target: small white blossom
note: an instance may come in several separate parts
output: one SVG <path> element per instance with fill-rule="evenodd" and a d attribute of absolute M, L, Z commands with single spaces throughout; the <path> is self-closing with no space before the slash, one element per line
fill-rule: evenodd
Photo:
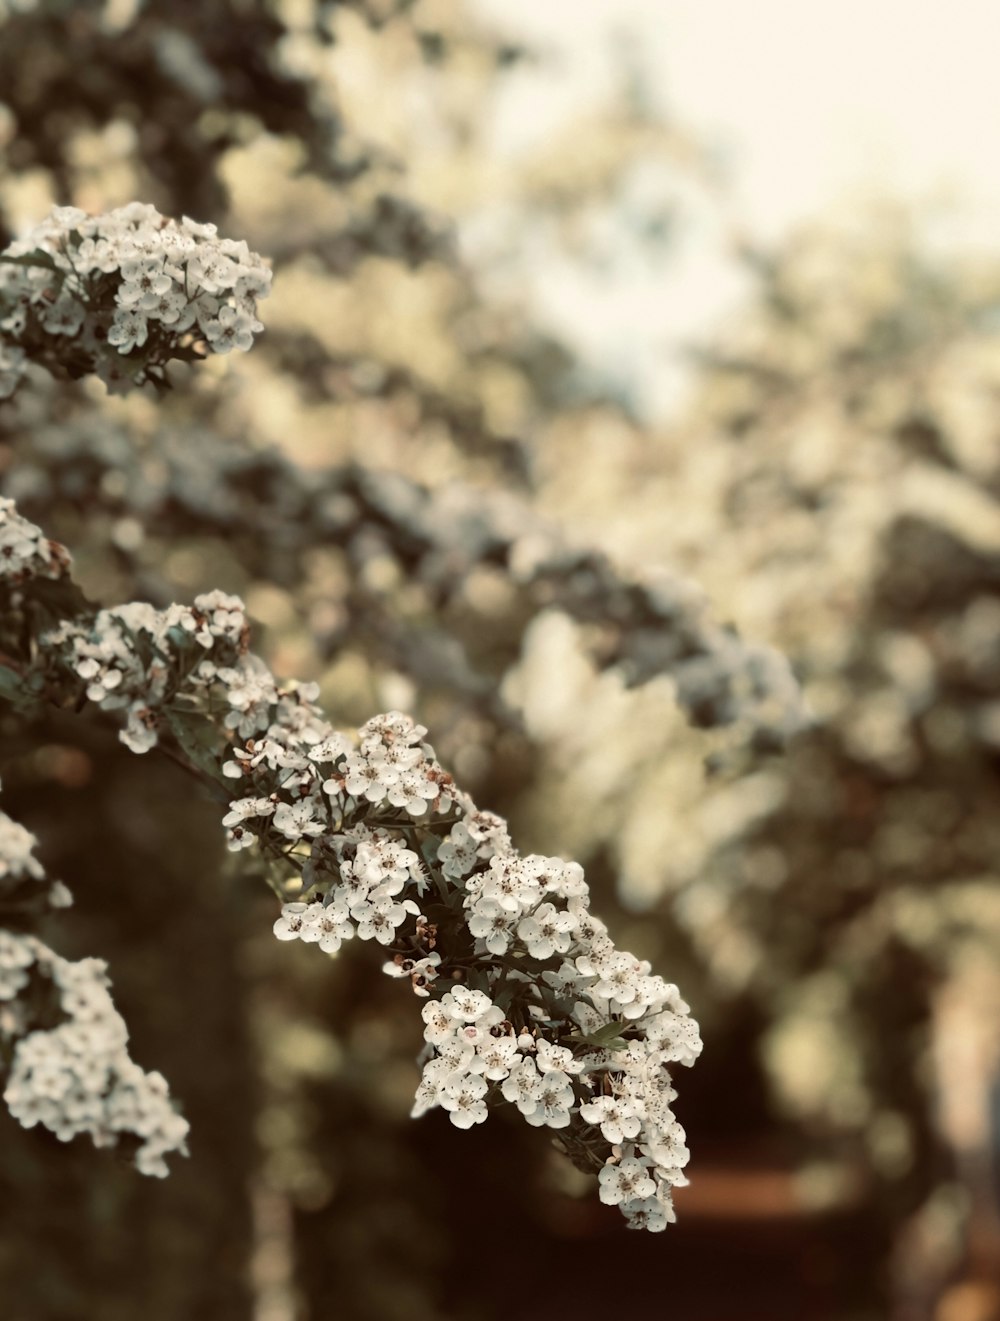
<path fill-rule="evenodd" d="M 550 1071 L 541 1076 L 533 1110 L 529 1111 L 522 1109 L 526 1121 L 533 1126 L 545 1125 L 555 1128 L 562 1128 L 569 1125 L 575 1098 L 572 1084 L 565 1073 L 557 1071 Z"/>
<path fill-rule="evenodd" d="M 450 1076 L 444 1084 L 440 1097 L 439 1104 L 448 1111 L 451 1122 L 457 1127 L 465 1129 L 484 1121 L 489 1116 L 484 1098 L 488 1090 L 488 1084 L 484 1078 L 478 1075 L 457 1073 Z"/>
<path fill-rule="evenodd" d="M 318 812 L 317 806 L 308 799 L 293 804 L 281 803 L 274 808 L 273 821 L 274 828 L 282 833 L 287 839 L 295 841 L 307 836 L 314 836 L 322 833 L 325 828 L 325 822 Z"/>
<path fill-rule="evenodd" d="M 650 1176 L 645 1162 L 633 1157 L 626 1157 L 616 1164 L 608 1161 L 599 1173 L 600 1191 L 601 1202 L 611 1205 L 652 1197 L 656 1190 L 656 1184 Z"/>
<path fill-rule="evenodd" d="M 442 1001 L 452 1018 L 460 1022 L 474 1022 L 482 1018 L 494 1007 L 489 997 L 477 989 L 460 986 L 456 986 Z"/>
<path fill-rule="evenodd" d="M 581 1105 L 580 1110 L 581 1117 L 587 1122 L 599 1126 L 605 1138 L 614 1145 L 633 1139 L 639 1134 L 641 1127 L 641 1119 L 628 1103 L 609 1096 L 600 1096 L 591 1102 Z"/>
<path fill-rule="evenodd" d="M 509 1076 L 503 1083 L 501 1090 L 505 1099 L 516 1105 L 519 1111 L 526 1116 L 535 1112 L 541 1093 L 543 1077 L 539 1072 L 533 1059 L 527 1058 L 512 1064 Z"/>
<path fill-rule="evenodd" d="M 566 953 L 570 948 L 572 932 L 576 921 L 571 913 L 557 910 L 551 903 L 543 903 L 528 916 L 521 919 L 517 927 L 518 938 L 526 945 L 531 956 L 540 959 L 546 959 L 557 953 Z"/>
<path fill-rule="evenodd" d="M 274 934 L 280 940 L 286 941 L 303 938 L 303 931 L 309 929 L 312 924 L 312 913 L 313 905 L 299 902 L 283 904 L 280 916 L 273 925 Z"/>
<path fill-rule="evenodd" d="M 487 950 L 494 955 L 505 954 L 515 935 L 516 914 L 502 907 L 496 899 L 485 898 L 477 900 L 470 908 L 467 923 L 471 934 L 483 940 Z"/>

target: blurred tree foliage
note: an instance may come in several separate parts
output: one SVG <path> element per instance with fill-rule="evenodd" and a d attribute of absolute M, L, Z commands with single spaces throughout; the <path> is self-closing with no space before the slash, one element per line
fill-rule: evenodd
<path fill-rule="evenodd" d="M 841 1194 L 867 1217 L 884 1309 L 898 1316 L 935 1316 L 940 1295 L 960 1310 L 939 1315 L 996 1316 L 998 921 L 997 713 L 1000 688 L 1000 447 L 998 443 L 997 271 L 994 264 L 934 260 L 923 223 L 888 204 L 804 230 L 779 251 L 742 253 L 760 281 L 756 305 L 698 356 L 701 384 L 689 415 L 651 450 L 647 437 L 634 437 L 598 475 L 631 494 L 626 518 L 583 496 L 574 509 L 584 531 L 599 521 L 621 558 L 668 557 L 693 572 L 750 632 L 780 643 L 793 658 L 817 722 L 785 758 L 717 792 L 703 788 L 636 823 L 636 882 L 644 858 L 661 856 L 673 915 L 688 933 L 715 994 L 705 991 L 711 1014 L 746 997 L 760 1009 L 759 1049 L 779 1112 L 799 1128 L 800 1151 L 817 1197 L 833 1195 L 823 1163 L 837 1165 Z M 579 434 L 548 449 L 549 499 L 572 498 L 562 465 L 582 445 Z M 600 464 L 601 439 L 594 428 L 589 450 Z M 947 1291 L 967 1271 L 974 1282 Z"/>
<path fill-rule="evenodd" d="M 779 252 L 742 254 L 759 279 L 753 309 L 701 358 L 689 413 L 654 431 L 583 371 L 568 348 L 533 325 L 524 288 L 503 286 L 460 256 L 446 216 L 488 230 L 496 252 L 531 230 L 585 256 L 588 219 L 610 207 L 634 166 L 651 162 L 682 184 L 703 168 L 689 141 L 649 118 L 633 88 L 601 116 L 514 160 L 491 155 L 486 139 L 492 91 L 532 53 L 480 28 L 456 0 L 0 3 L 0 242 L 55 201 L 103 210 L 136 197 L 220 226 L 274 259 L 277 280 L 262 344 L 247 361 L 205 364 L 164 401 L 107 399 L 97 384 L 39 383 L 0 411 L 2 488 L 72 549 L 95 598 L 177 600 L 216 586 L 244 594 L 276 671 L 319 679 L 330 718 L 350 724 L 389 704 L 412 710 L 479 801 L 507 814 L 525 846 L 580 857 L 626 943 L 676 977 L 702 1018 L 709 1046 L 680 1107 L 694 1153 L 691 1215 L 655 1242 L 635 1244 L 517 1124 L 454 1135 L 441 1115 L 409 1121 L 418 1029 L 374 964 L 303 957 L 271 940 L 267 889 L 227 866 L 209 807 L 175 766 L 134 764 L 103 726 L 2 724 L 5 804 L 41 837 L 46 865 L 78 894 L 60 948 L 108 957 L 141 1059 L 164 1069 L 193 1124 L 192 1159 L 154 1187 L 92 1150 L 6 1127 L 0 1219 L 0 1296 L 14 1321 L 72 1318 L 479 1318 L 660 1305 L 665 1280 L 685 1321 L 739 1311 L 711 1279 L 720 1253 L 783 1263 L 768 1317 L 927 1317 L 960 1274 L 987 1300 L 997 1284 L 987 1111 L 996 1073 L 983 1020 L 998 1007 L 997 751 L 1000 746 L 1000 538 L 996 270 L 938 268 L 894 212 L 806 234 Z M 486 553 L 463 580 L 406 536 L 409 490 L 370 477 L 391 472 L 432 489 L 505 487 L 629 567 L 671 562 L 701 581 L 747 635 L 778 644 L 795 660 L 817 721 L 788 754 L 737 778 L 702 776 L 699 763 L 726 741 L 686 727 L 666 679 L 628 690 L 601 627 L 513 591 L 506 564 Z M 697 1203 L 699 1169 L 729 1171 L 731 1196 L 747 1164 L 785 1174 L 790 1207 L 769 1241 L 735 1202 Z M 317 535 L 303 543 L 304 510 L 265 451 L 274 444 L 317 477 Z"/>

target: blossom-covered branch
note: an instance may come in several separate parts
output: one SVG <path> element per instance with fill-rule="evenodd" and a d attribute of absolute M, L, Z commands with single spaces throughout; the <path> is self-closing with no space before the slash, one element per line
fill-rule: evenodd
<path fill-rule="evenodd" d="M 787 660 L 772 648 L 744 641 L 732 628 L 717 623 L 700 588 L 666 571 L 643 581 L 627 577 L 601 552 L 574 545 L 518 498 L 457 484 L 435 489 L 396 474 L 351 465 L 303 472 L 276 450 L 253 451 L 206 429 L 193 438 L 161 432 L 145 444 L 96 418 L 91 426 L 77 419 L 72 426 L 56 423 L 32 429 L 31 444 L 2 484 L 30 513 L 70 501 L 75 507 L 137 517 L 151 534 L 221 535 L 251 574 L 291 587 L 302 581 L 308 551 L 341 547 L 352 570 L 332 628 L 325 611 L 321 644 L 327 656 L 348 639 L 362 639 L 372 653 L 424 683 L 457 691 L 501 721 L 512 719 L 497 694 L 497 676 L 483 672 L 456 631 L 448 628 L 448 609 L 477 570 L 496 570 L 515 590 L 518 610 L 558 609 L 588 627 L 591 655 L 602 668 L 617 667 L 631 687 L 668 674 L 676 685 L 677 699 L 696 725 L 711 727 L 738 724 L 759 746 L 779 746 L 807 722 L 801 693 Z M 419 588 L 425 609 L 412 624 L 396 606 L 393 582 L 405 582 L 411 595 Z M 439 623 L 433 631 L 419 624 L 430 615 Z"/>
<path fill-rule="evenodd" d="M 167 219 L 148 204 L 133 203 L 97 217 L 73 207 L 56 208 L 48 218 L 0 254 L 0 400 L 13 395 L 31 361 L 72 378 L 95 372 L 111 388 L 122 390 L 149 381 L 165 386 L 164 366 L 172 359 L 191 360 L 206 354 L 248 349 L 262 326 L 256 317 L 257 301 L 269 293 L 271 272 L 245 242 L 218 238 L 215 226 Z"/>
<path fill-rule="evenodd" d="M 241 601 L 217 591 L 160 611 L 140 602 L 100 611 L 69 592 L 67 558 L 5 500 L 0 507 L 0 646 L 8 653 L 8 696 L 21 704 L 42 701 L 78 708 L 88 703 L 126 717 L 121 737 L 137 753 L 170 744 L 207 778 L 232 794 L 223 821 L 232 851 L 256 845 L 274 864 L 275 887 L 284 901 L 274 929 L 280 939 L 302 939 L 332 954 L 353 937 L 383 946 L 386 972 L 406 981 L 425 1003 L 423 1070 L 413 1114 L 440 1105 L 461 1129 L 486 1120 L 489 1104 L 511 1104 L 534 1126 L 553 1128 L 576 1165 L 599 1174 L 601 1200 L 619 1206 L 631 1226 L 659 1230 L 673 1217 L 671 1189 L 684 1181 L 687 1150 L 670 1106 L 675 1096 L 667 1066 L 694 1062 L 702 1043 L 679 992 L 633 955 L 616 948 L 601 920 L 593 915 L 582 868 L 563 859 L 518 853 L 501 818 L 479 809 L 440 765 L 420 726 L 395 711 L 366 722 L 357 741 L 331 728 L 315 704 L 315 685 L 281 685 L 248 649 L 249 631 Z M 68 592 L 54 599 L 53 580 Z"/>
<path fill-rule="evenodd" d="M 35 837 L 0 811 L 0 1077 L 5 1080 L 3 1099 L 14 1118 L 27 1128 L 42 1124 L 64 1142 L 86 1132 L 97 1146 L 121 1145 L 130 1152 L 141 1173 L 164 1177 L 168 1172 L 165 1156 L 186 1151 L 187 1121 L 173 1109 L 163 1075 L 146 1072 L 128 1056 L 128 1028 L 111 999 L 105 963 L 99 959 L 65 960 L 23 927 L 35 921 L 40 912 L 73 902 L 64 884 L 50 879 L 34 855 Z"/>

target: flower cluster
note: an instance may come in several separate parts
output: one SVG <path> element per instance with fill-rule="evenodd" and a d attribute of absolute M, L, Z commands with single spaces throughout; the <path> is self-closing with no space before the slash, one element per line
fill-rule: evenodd
<path fill-rule="evenodd" d="M 676 988 L 651 972 L 650 965 L 615 947 L 603 923 L 591 914 L 588 887 L 578 864 L 517 851 L 501 818 L 479 809 L 440 765 L 421 725 L 394 711 L 363 724 L 357 741 L 331 728 L 315 703 L 315 685 L 279 687 L 262 662 L 246 651 L 246 623 L 240 602 L 217 593 L 161 612 L 140 604 L 104 610 L 38 634 L 56 700 L 72 697 L 127 714 L 126 742 L 140 752 L 166 736 L 220 785 L 240 785 L 223 820 L 234 852 L 255 843 L 286 871 L 285 898 L 274 934 L 336 953 L 345 940 L 375 941 L 387 951 L 386 972 L 408 979 L 423 999 L 427 1052 L 414 1113 L 440 1105 L 460 1128 L 483 1122 L 490 1104 L 512 1104 L 530 1124 L 557 1129 L 566 1152 L 583 1169 L 601 1172 L 601 1199 L 619 1206 L 631 1225 L 656 1230 L 672 1219 L 671 1188 L 682 1181 L 687 1152 L 670 1107 L 674 1094 L 667 1066 L 694 1062 L 702 1043 Z"/>
<path fill-rule="evenodd" d="M 147 1073 L 128 1056 L 128 1029 L 112 1002 L 104 961 L 96 959 L 64 960 L 33 935 L 0 929 L 0 1044 L 10 1046 L 9 1065 L 3 1097 L 12 1115 L 26 1128 L 40 1123 L 64 1141 L 86 1132 L 98 1146 L 114 1145 L 125 1137 L 134 1147 L 135 1166 L 144 1174 L 166 1176 L 166 1155 L 184 1151 L 189 1124 L 171 1106 L 167 1084 L 159 1073 Z M 0 812 L 0 887 L 9 879 L 46 880 L 42 867 L 31 855 L 34 837 Z M 62 887 L 54 893 L 60 902 L 68 902 L 68 892 Z"/>
<path fill-rule="evenodd" d="M 5 814 L 0 812 L 0 883 L 9 880 L 28 878 L 39 880 L 44 877 L 44 869 L 33 853 L 37 841 L 30 832 Z"/>
<path fill-rule="evenodd" d="M 37 578 L 59 578 L 68 570 L 69 556 L 63 547 L 45 538 L 40 529 L 18 514 L 14 501 L 0 497 L 0 583 L 11 586 L 22 580 Z"/>
<path fill-rule="evenodd" d="M 226 659 L 245 645 L 247 627 L 241 601 L 217 591 L 196 597 L 193 607 L 172 606 L 161 612 L 141 601 L 99 612 L 91 623 L 66 622 L 45 635 L 46 645 L 61 647 L 68 664 L 84 686 L 87 699 L 107 711 L 124 711 L 127 725 L 119 737 L 133 752 L 146 752 L 157 743 L 157 710 L 175 693 L 177 676 L 168 661 L 175 648 L 187 644 L 206 658 L 195 665 L 186 681 L 191 692 L 211 686 L 219 676 L 217 666 L 206 657 L 221 653 Z"/>
<path fill-rule="evenodd" d="M 6 912 L 29 914 L 39 910 L 65 908 L 72 904 L 72 896 L 64 883 L 49 877 L 33 852 L 37 842 L 31 832 L 0 811 L 0 891 Z M 12 977 L 16 983 L 14 991 L 22 984 L 14 970 L 24 965 L 5 932 L 0 931 L 0 984 Z"/>
<path fill-rule="evenodd" d="M 584 1169 L 601 1171 L 601 1200 L 618 1205 L 631 1225 L 656 1230 L 672 1219 L 671 1188 L 682 1182 L 687 1150 L 669 1105 L 675 1096 L 666 1066 L 692 1063 L 702 1048 L 696 1027 L 675 987 L 651 973 L 650 965 L 615 947 L 603 923 L 590 913 L 588 888 L 580 865 L 562 859 L 517 853 L 501 818 L 479 811 L 439 767 L 420 727 L 396 712 L 363 725 L 357 750 L 343 735 L 324 732 L 321 741 L 298 750 L 277 721 L 262 740 L 237 749 L 224 773 L 250 779 L 253 793 L 232 803 L 227 820 L 232 848 L 281 838 L 302 846 L 302 898 L 286 902 L 274 928 L 279 939 L 314 943 L 330 954 L 353 936 L 382 943 L 394 956 L 384 967 L 391 976 L 409 976 L 423 1007 L 427 1052 L 412 1114 L 440 1106 L 461 1129 L 484 1122 L 491 1104 L 513 1104 L 529 1124 L 559 1129 L 564 1148 Z"/>
<path fill-rule="evenodd" d="M 697 1029 L 676 989 L 651 973 L 650 965 L 615 947 L 603 923 L 589 912 L 589 894 L 581 867 L 561 859 L 517 854 L 499 820 L 472 811 L 451 830 L 444 867 L 464 894 L 463 908 L 485 992 L 456 986 L 424 1008 L 425 1036 L 430 1051 L 413 1113 L 438 1105 L 450 1111 L 452 1122 L 463 1128 L 486 1119 L 486 1100 L 513 1103 L 529 1124 L 562 1130 L 563 1147 L 585 1169 L 600 1168 L 602 1201 L 619 1205 L 631 1225 L 658 1230 L 673 1218 L 670 1189 L 684 1180 L 681 1170 L 687 1159 L 682 1132 L 669 1107 L 674 1095 L 666 1065 L 693 1063 L 702 1048 Z"/>
<path fill-rule="evenodd" d="M 332 843 L 338 861 L 341 880 L 329 888 L 322 902 L 285 904 L 273 930 L 281 940 L 299 939 L 318 943 L 324 952 L 336 953 L 344 939 L 375 940 L 386 947 L 395 943 L 398 930 L 410 917 L 421 918 L 420 908 L 413 899 L 400 900 L 402 890 L 419 876 L 417 855 L 390 838 L 385 830 L 370 831 L 362 825 Z M 429 963 L 421 970 L 430 981 L 430 970 L 436 963 Z"/>
<path fill-rule="evenodd" d="M 162 383 L 164 365 L 173 358 L 190 360 L 208 351 L 218 353 L 249 349 L 262 326 L 257 319 L 257 301 L 269 293 L 271 272 L 245 242 L 219 238 L 215 226 L 164 218 L 149 204 L 133 203 L 96 217 L 73 207 L 58 208 L 26 236 L 0 254 L 0 400 L 13 394 L 29 360 L 77 376 L 94 371 L 112 388 L 121 389 L 150 380 Z"/>

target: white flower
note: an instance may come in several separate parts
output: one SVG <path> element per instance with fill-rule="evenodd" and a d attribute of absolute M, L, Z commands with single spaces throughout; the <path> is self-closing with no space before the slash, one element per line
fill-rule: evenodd
<path fill-rule="evenodd" d="M 217 315 L 203 323 L 204 334 L 215 353 L 226 354 L 234 348 L 245 351 L 252 347 L 254 334 L 263 329 L 263 325 L 246 311 L 228 305 L 224 305 L 219 308 Z"/>
<path fill-rule="evenodd" d="M 437 969 L 441 962 L 441 956 L 434 951 L 430 955 L 419 959 L 412 959 L 397 955 L 394 959 L 383 964 L 383 973 L 393 977 L 409 977 L 414 994 L 422 998 L 429 998 L 431 985 L 438 979 Z"/>
<path fill-rule="evenodd" d="M 44 875 L 44 870 L 32 852 L 37 842 L 35 836 L 21 825 L 0 812 L 0 880 L 9 876 L 15 878 L 25 876 L 40 880 Z"/>
<path fill-rule="evenodd" d="M 304 938 L 303 933 L 309 929 L 312 924 L 312 910 L 314 905 L 298 902 L 282 905 L 281 915 L 275 922 L 273 926 L 274 935 L 280 940 L 285 941 Z"/>
<path fill-rule="evenodd" d="M 338 952 L 343 941 L 350 939 L 355 935 L 355 929 L 345 905 L 336 902 L 326 905 L 315 905 L 320 911 L 313 916 L 310 929 L 316 933 L 316 939 L 320 949 L 325 953 L 334 954 Z"/>
<path fill-rule="evenodd" d="M 275 804 L 270 798 L 262 797 L 250 797 L 230 802 L 230 812 L 221 820 L 224 827 L 236 826 L 249 819 L 271 815 L 275 810 Z"/>
<path fill-rule="evenodd" d="M 148 336 L 147 317 L 140 312 L 120 309 L 114 313 L 113 323 L 107 334 L 107 342 L 117 348 L 120 354 L 125 354 L 145 344 Z"/>
<path fill-rule="evenodd" d="M 558 1071 L 545 1072 L 541 1078 L 534 1109 L 530 1112 L 522 1110 L 526 1121 L 533 1126 L 546 1125 L 555 1128 L 561 1128 L 569 1125 L 575 1098 L 572 1085 L 566 1074 Z"/>
<path fill-rule="evenodd" d="M 614 1000 L 620 1005 L 626 1005 L 635 1001 L 640 989 L 641 965 L 630 954 L 623 952 L 616 952 L 602 966 L 600 979 L 592 989 L 592 994 L 610 1000 Z"/>
<path fill-rule="evenodd" d="M 455 1073 L 448 1077 L 441 1091 L 439 1102 L 442 1107 L 448 1111 L 452 1123 L 457 1127 L 464 1129 L 470 1128 L 475 1124 L 484 1122 L 488 1115 L 487 1107 L 484 1098 L 488 1090 L 488 1084 L 484 1078 L 475 1074 Z"/>
<path fill-rule="evenodd" d="M 522 913 L 536 904 L 541 894 L 534 858 L 522 858 L 512 854 L 497 856 L 491 859 L 489 871 L 483 875 L 480 893 L 483 899 L 494 899 L 501 907 L 514 914 Z"/>
<path fill-rule="evenodd" d="M 352 749 L 350 741 L 344 734 L 337 732 L 331 732 L 310 748 L 308 755 L 313 762 L 332 764 L 348 754 Z"/>
<path fill-rule="evenodd" d="M 419 916 L 419 908 L 413 900 L 395 902 L 391 896 L 378 890 L 372 892 L 369 899 L 351 907 L 351 917 L 357 924 L 357 936 L 363 940 L 376 939 L 380 944 L 389 945 L 394 940 L 397 928 L 403 924 L 409 915 Z"/>
<path fill-rule="evenodd" d="M 599 1192 L 600 1200 L 609 1205 L 616 1205 L 625 1202 L 652 1197 L 656 1190 L 656 1183 L 649 1175 L 646 1162 L 634 1157 L 626 1157 L 616 1164 L 609 1160 L 599 1173 L 600 1188 Z"/>
<path fill-rule="evenodd" d="M 458 822 L 452 828 L 449 838 L 441 844 L 438 851 L 437 860 L 445 875 L 457 879 L 464 877 L 471 871 L 476 862 L 478 845 L 471 837 L 464 822 Z"/>
<path fill-rule="evenodd" d="M 671 1116 L 664 1128 L 658 1130 L 642 1144 L 642 1149 L 662 1174 L 679 1171 L 688 1163 L 689 1153 L 685 1143 L 685 1134 L 683 1128 Z"/>
<path fill-rule="evenodd" d="M 498 956 L 505 953 L 513 939 L 516 920 L 516 914 L 505 909 L 494 899 L 486 899 L 476 901 L 470 909 L 467 920 L 469 929 L 472 935 L 482 939 L 490 953 Z"/>
<path fill-rule="evenodd" d="M 179 332 L 190 324 L 188 310 L 190 305 L 186 296 L 181 288 L 171 283 L 169 287 L 151 299 L 143 299 L 143 309 L 148 317 L 174 329 Z"/>
<path fill-rule="evenodd" d="M 681 1014 L 663 1011 L 644 1022 L 648 1038 L 661 1050 L 663 1063 L 677 1062 L 687 1065 L 693 1064 L 702 1051 L 702 1044 L 697 1023 L 686 1013 Z"/>
<path fill-rule="evenodd" d="M 273 678 L 263 665 L 255 666 L 245 662 L 239 669 L 227 669 L 219 675 L 226 681 L 226 699 L 232 709 L 225 715 L 224 722 L 226 728 L 235 730 L 244 738 L 253 737 L 270 724 L 270 708 L 277 700 L 277 693 Z"/>
<path fill-rule="evenodd" d="M 575 917 L 567 911 L 559 911 L 550 903 L 542 903 L 534 912 L 520 920 L 517 927 L 518 938 L 527 945 L 529 956 L 540 959 L 546 959 L 557 953 L 565 953 L 570 949 L 571 933 L 575 924 Z"/>
<path fill-rule="evenodd" d="M 501 1092 L 506 1100 L 516 1105 L 519 1111 L 526 1115 L 534 1112 L 541 1094 L 543 1080 L 532 1058 L 526 1058 L 517 1063 L 513 1064 L 508 1078 L 502 1083 Z"/>
<path fill-rule="evenodd" d="M 645 1230 L 649 1232 L 659 1232 L 665 1229 L 667 1223 L 673 1223 L 676 1218 L 668 1189 L 660 1189 L 658 1195 L 628 1201 L 621 1204 L 621 1211 L 626 1218 L 630 1229 Z"/>
<path fill-rule="evenodd" d="M 578 899 L 589 895 L 588 889 L 583 869 L 578 862 L 556 859 L 551 875 L 545 887 L 547 893 L 553 894 L 562 899 Z"/>
<path fill-rule="evenodd" d="M 35 960 L 34 948 L 29 939 L 0 929 L 0 1000 L 11 1000 L 28 982 L 28 971 Z"/>
<path fill-rule="evenodd" d="M 440 790 L 436 784 L 416 769 L 399 771 L 396 780 L 388 784 L 386 796 L 393 805 L 403 807 L 410 815 L 421 816 L 427 811 L 429 802 L 438 797 Z"/>
<path fill-rule="evenodd" d="M 450 1062 L 441 1058 L 433 1058 L 424 1065 L 422 1076 L 416 1092 L 414 1104 L 411 1110 L 411 1117 L 416 1118 L 438 1105 L 445 1082 L 453 1071 Z"/>
<path fill-rule="evenodd" d="M 218 245 L 206 244 L 195 249 L 188 258 L 187 269 L 191 280 L 209 293 L 218 294 L 234 287 L 240 269 L 218 249 Z"/>
<path fill-rule="evenodd" d="M 281 803 L 274 809 L 273 826 L 287 838 L 294 841 L 306 836 L 316 836 L 325 829 L 325 823 L 317 814 L 317 807 L 311 800 L 305 799 L 292 804 Z"/>
<path fill-rule="evenodd" d="M 469 1067 L 475 1072 L 481 1073 L 488 1079 L 499 1081 L 507 1078 L 512 1068 L 521 1058 L 517 1052 L 517 1042 L 515 1037 L 505 1033 L 495 1036 L 490 1032 L 486 1032 L 476 1044 L 476 1057 Z"/>
<path fill-rule="evenodd" d="M 164 270 L 164 259 L 162 255 L 123 261 L 120 268 L 122 279 L 115 296 L 120 307 L 148 310 L 155 306 L 158 299 L 169 292 L 173 286 L 172 278 Z"/>
<path fill-rule="evenodd" d="M 453 1019 L 459 1022 L 473 1022 L 482 1018 L 491 1010 L 495 1008 L 487 995 L 477 989 L 457 986 L 444 997 L 442 1003 Z"/>
<path fill-rule="evenodd" d="M 343 770 L 344 782 L 347 793 L 356 798 L 363 798 L 370 802 L 378 803 L 387 796 L 388 790 L 398 777 L 398 772 L 385 764 L 371 761 L 359 752 L 353 751 L 347 754 Z"/>
<path fill-rule="evenodd" d="M 543 1038 L 539 1038 L 536 1047 L 536 1058 L 539 1069 L 544 1073 L 555 1071 L 559 1071 L 567 1073 L 579 1073 L 582 1067 L 581 1063 L 576 1060 L 569 1049 L 555 1044 Z"/>
<path fill-rule="evenodd" d="M 64 293 L 46 311 L 41 323 L 48 334 L 74 336 L 80 331 L 85 319 L 85 308 L 75 297 Z"/>
<path fill-rule="evenodd" d="M 641 1119 L 628 1102 L 609 1096 L 601 1096 L 592 1101 L 581 1105 L 580 1110 L 581 1117 L 588 1123 L 600 1126 L 603 1135 L 613 1146 L 634 1138 L 639 1134 L 642 1125 Z"/>
<path fill-rule="evenodd" d="M 573 932 L 574 940 L 584 946 L 585 954 L 593 958 L 596 965 L 602 958 L 601 950 L 613 951 L 613 945 L 607 935 L 606 925 L 589 911 L 589 896 L 570 897 L 567 909 L 575 915 L 576 923 Z M 596 966 L 586 969 L 584 961 L 578 958 L 577 967 L 586 975 L 592 975 L 598 971 Z"/>
<path fill-rule="evenodd" d="M 242 600 L 235 596 L 217 590 L 196 596 L 194 602 L 194 611 L 203 618 L 195 636 L 205 647 L 211 647 L 215 639 L 224 638 L 238 644 L 247 626 L 245 610 Z"/>
<path fill-rule="evenodd" d="M 119 734 L 120 740 L 136 754 L 145 754 L 158 744 L 157 720 L 154 712 L 140 700 L 132 703 L 128 709 L 126 726 Z"/>
<path fill-rule="evenodd" d="M 456 1021 L 449 1009 L 441 1000 L 432 1000 L 423 1006 L 421 1013 L 422 1018 L 425 1024 L 424 1035 L 425 1040 L 434 1045 L 441 1045 L 454 1035 L 456 1025 Z"/>

